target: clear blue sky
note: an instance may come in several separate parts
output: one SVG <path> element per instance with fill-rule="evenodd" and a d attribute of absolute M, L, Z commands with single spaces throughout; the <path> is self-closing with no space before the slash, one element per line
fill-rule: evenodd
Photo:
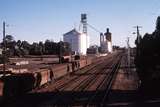
<path fill-rule="evenodd" d="M 160 12 L 160 4 L 159 0 L 0 0 L 0 23 L 6 21 L 9 26 L 6 30 L 7 34 L 10 34 L 14 36 L 16 40 L 20 39 L 21 40 L 26 40 L 30 42 L 37 41 L 43 41 L 47 39 L 51 39 L 55 41 L 59 41 L 63 34 L 74 28 L 74 25 L 79 26 L 80 18 L 81 13 L 88 13 L 88 23 L 94 26 L 101 31 L 104 32 L 108 26 L 113 35 L 113 44 L 124 46 L 126 45 L 125 41 L 127 36 L 132 37 L 130 42 L 133 47 L 135 36 L 131 33 L 136 30 L 132 26 L 139 25 L 143 26 L 141 33 L 142 34 L 147 32 L 151 33 L 155 28 L 155 23 L 156 19 Z M 91 29 L 87 28 L 91 39 L 91 44 L 99 44 L 99 34 Z M 0 26 L 0 39 L 2 39 L 2 23 Z"/>

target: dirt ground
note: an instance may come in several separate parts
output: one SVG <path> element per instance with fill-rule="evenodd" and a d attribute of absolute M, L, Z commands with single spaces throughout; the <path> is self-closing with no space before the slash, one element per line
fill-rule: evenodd
<path fill-rule="evenodd" d="M 124 69 L 120 69 L 118 72 L 117 78 L 116 79 L 112 87 L 112 90 L 137 90 L 138 88 L 138 80 L 139 82 L 138 76 L 135 70 L 136 69 L 129 69 L 132 71 L 128 72 L 128 71 Z"/>

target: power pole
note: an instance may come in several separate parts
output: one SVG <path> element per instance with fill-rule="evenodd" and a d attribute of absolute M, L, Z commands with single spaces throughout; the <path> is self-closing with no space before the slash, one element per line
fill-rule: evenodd
<path fill-rule="evenodd" d="M 3 24 L 3 73 L 5 77 L 6 64 L 5 66 L 6 56 L 6 41 L 5 36 L 6 38 L 5 29 L 6 25 L 4 21 Z"/>
<path fill-rule="evenodd" d="M 83 28 L 83 33 L 87 35 L 87 14 L 83 13 L 82 15 L 81 13 L 81 21 Z"/>
<path fill-rule="evenodd" d="M 130 71 L 130 48 L 129 41 L 129 37 L 127 37 L 127 47 L 128 53 L 127 51 L 128 63 L 128 71 Z"/>
<path fill-rule="evenodd" d="M 71 63 L 72 61 L 72 38 L 71 40 L 70 49 L 71 47 L 70 51 Z"/>
<path fill-rule="evenodd" d="M 60 39 L 59 46 L 59 61 L 60 65 L 62 62 L 61 58 L 62 60 L 62 51 L 61 47 L 62 49 L 61 44 L 62 46 L 61 42 L 62 42 Z"/>

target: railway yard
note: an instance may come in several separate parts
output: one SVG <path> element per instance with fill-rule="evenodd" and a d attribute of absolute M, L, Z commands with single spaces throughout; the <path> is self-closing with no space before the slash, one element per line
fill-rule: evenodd
<path fill-rule="evenodd" d="M 136 0 L 131 1 L 105 0 L 53 0 L 25 0 L 21 1 L 15 0 L 0 0 L 1 13 L 0 18 L 2 25 L 0 31 L 0 103 L 0 107 L 160 107 L 160 22 L 160 16 L 158 16 L 158 8 L 160 5 L 158 0 L 145 1 L 145 0 L 140 1 Z M 157 19 L 156 20 L 153 26 L 153 19 Z"/>
<path fill-rule="evenodd" d="M 74 71 L 66 73 L 65 75 L 58 78 L 54 78 L 50 81 L 38 87 L 36 87 L 31 90 L 25 94 L 14 97 L 8 98 L 11 100 L 6 100 L 2 103 L 4 106 L 21 107 L 31 107 L 29 106 L 38 107 L 42 107 L 63 106 L 83 106 L 87 107 L 92 106 L 115 106 L 120 105 L 122 106 L 130 104 L 128 102 L 124 100 L 129 99 L 132 101 L 136 97 L 134 93 L 138 88 L 138 77 L 135 71 L 133 59 L 135 57 L 131 57 L 131 66 L 133 67 L 128 67 L 127 64 L 127 55 L 123 52 L 114 52 L 113 54 L 109 54 L 109 55 L 97 58 L 94 62 Z M 123 95 L 119 95 L 118 91 L 123 92 Z M 124 92 L 130 92 L 125 94 Z M 131 95 L 130 97 L 129 94 L 130 93 Z"/>

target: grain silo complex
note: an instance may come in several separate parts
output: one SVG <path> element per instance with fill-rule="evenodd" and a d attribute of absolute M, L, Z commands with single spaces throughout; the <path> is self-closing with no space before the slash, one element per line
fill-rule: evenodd
<path fill-rule="evenodd" d="M 81 14 L 81 19 L 80 23 L 82 23 L 79 25 L 82 25 L 82 30 L 79 29 L 79 31 L 75 29 L 72 30 L 68 32 L 63 35 L 63 41 L 66 42 L 70 43 L 72 52 L 76 52 L 74 53 L 81 55 L 86 55 L 87 51 L 87 48 L 89 48 L 89 37 L 87 33 L 87 15 L 85 14 Z"/>
<path fill-rule="evenodd" d="M 109 32 L 109 28 L 107 28 L 107 32 L 104 34 L 106 39 L 108 50 L 108 52 L 112 53 L 112 33 Z"/>
<path fill-rule="evenodd" d="M 100 42 L 101 52 L 104 53 L 112 53 L 112 35 L 109 31 L 109 29 L 108 27 L 106 33 L 104 33 L 104 36 L 102 32 L 100 35 Z"/>
<path fill-rule="evenodd" d="M 108 47 L 105 36 L 104 36 L 102 32 L 100 35 L 100 43 L 101 53 L 107 53 L 108 51 Z"/>
<path fill-rule="evenodd" d="M 86 39 L 87 41 L 87 36 L 83 33 L 78 32 L 76 29 L 74 29 L 68 32 L 63 35 L 63 41 L 66 42 L 70 43 L 71 47 L 71 50 L 77 54 L 84 55 L 86 54 L 87 48 L 87 43 Z"/>

